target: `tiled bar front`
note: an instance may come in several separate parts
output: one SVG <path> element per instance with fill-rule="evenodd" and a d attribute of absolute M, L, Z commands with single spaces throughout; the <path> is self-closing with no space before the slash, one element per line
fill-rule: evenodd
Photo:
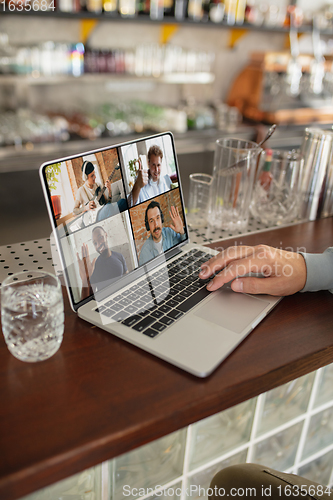
<path fill-rule="evenodd" d="M 325 485 L 333 485 L 333 363 L 252 399 L 196 423 L 128 453 L 27 496 L 23 500 L 113 500 L 142 498 L 175 500 L 188 498 L 190 491 L 192 500 L 203 497 L 215 472 L 229 465 L 245 462 L 261 463 L 277 469 L 299 474 Z M 159 485 L 162 491 L 152 492 Z"/>

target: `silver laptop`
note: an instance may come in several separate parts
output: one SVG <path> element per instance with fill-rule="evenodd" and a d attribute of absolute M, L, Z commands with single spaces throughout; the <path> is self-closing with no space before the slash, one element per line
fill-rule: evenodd
<path fill-rule="evenodd" d="M 220 364 L 269 312 L 280 299 L 267 296 L 256 297 L 233 292 L 228 285 L 210 294 L 206 288 L 207 282 L 200 280 L 198 274 L 201 265 L 217 252 L 190 243 L 177 158 L 172 134 L 168 132 L 44 163 L 40 169 L 40 176 L 63 270 L 71 307 L 81 318 L 198 377 L 206 377 Z"/>

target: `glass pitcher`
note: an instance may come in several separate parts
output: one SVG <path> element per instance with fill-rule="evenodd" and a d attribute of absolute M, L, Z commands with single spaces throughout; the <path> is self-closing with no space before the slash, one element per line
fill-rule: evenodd
<path fill-rule="evenodd" d="M 263 161 L 265 155 L 263 149 L 259 147 L 255 142 L 234 138 L 223 138 L 216 141 L 213 171 L 213 179 L 211 188 L 209 214 L 208 219 L 210 224 L 217 228 L 231 230 L 243 230 L 247 225 L 255 174 L 259 161 Z"/>

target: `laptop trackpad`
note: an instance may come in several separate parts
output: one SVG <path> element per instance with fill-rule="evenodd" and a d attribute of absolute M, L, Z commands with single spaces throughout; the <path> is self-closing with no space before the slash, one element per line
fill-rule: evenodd
<path fill-rule="evenodd" d="M 214 297 L 196 310 L 194 314 L 208 321 L 228 329 L 236 333 L 240 333 L 252 324 L 257 316 L 267 307 L 268 302 L 254 297 L 232 291 L 229 287 L 216 292 Z"/>

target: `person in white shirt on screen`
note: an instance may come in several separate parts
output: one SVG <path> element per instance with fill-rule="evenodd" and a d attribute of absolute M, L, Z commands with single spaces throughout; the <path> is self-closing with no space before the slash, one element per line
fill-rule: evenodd
<path fill-rule="evenodd" d="M 161 176 L 161 172 L 163 153 L 160 147 L 156 145 L 154 145 L 149 148 L 148 155 L 148 171 L 144 170 L 140 158 L 139 160 L 140 166 L 138 170 L 136 180 L 131 193 L 129 196 L 129 205 L 132 206 L 136 205 L 165 192 L 171 189 L 171 178 L 167 175 Z"/>
<path fill-rule="evenodd" d="M 112 202 L 113 196 L 112 184 L 108 178 L 104 183 L 105 189 L 104 193 L 99 201 L 95 198 L 99 195 L 99 191 L 103 189 L 102 185 L 96 182 L 96 175 L 94 165 L 89 161 L 85 161 L 82 165 L 82 179 L 84 183 L 78 190 L 76 196 L 73 212 L 76 215 L 84 213 L 90 210 L 99 209 L 96 220 L 99 221 L 122 212 L 128 208 L 126 198 L 120 198 L 121 195 L 118 182 L 118 186 L 114 186 L 114 190 L 118 192 L 115 197 L 118 201 Z"/>
<path fill-rule="evenodd" d="M 91 210 L 95 209 L 97 207 L 96 203 L 94 199 L 96 195 L 98 188 L 102 188 L 101 184 L 96 183 L 96 175 L 94 165 L 89 161 L 84 161 L 81 168 L 82 172 L 82 179 L 84 183 L 78 190 L 76 196 L 74 207 L 73 211 L 75 215 Z M 106 189 L 103 196 L 107 202 L 110 198 L 111 188 L 111 184 L 109 180 L 106 180 L 105 185 Z"/>

